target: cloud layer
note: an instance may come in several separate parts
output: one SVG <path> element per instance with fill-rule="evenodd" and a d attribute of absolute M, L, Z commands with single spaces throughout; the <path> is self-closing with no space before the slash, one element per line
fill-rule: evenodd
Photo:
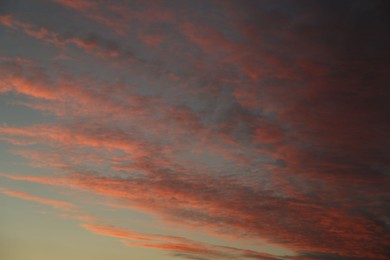
<path fill-rule="evenodd" d="M 386 259 L 389 238 L 388 234 L 389 134 L 389 43 L 385 1 L 344 1 L 340 3 L 301 1 L 276 2 L 272 1 L 156 1 L 153 6 L 142 1 L 121 1 L 107 5 L 100 1 L 75 1 L 57 0 L 47 4 L 80 21 L 80 30 L 73 33 L 31 20 L 16 13 L 1 15 L 0 23 L 8 33 L 17 33 L 50 48 L 54 53 L 48 61 L 40 62 L 31 57 L 3 55 L 0 60 L 0 93 L 12 96 L 19 104 L 52 116 L 56 119 L 47 124 L 17 125 L 3 124 L 0 128 L 0 140 L 15 144 L 15 153 L 29 159 L 35 166 L 48 167 L 61 174 L 54 177 L 44 176 L 1 174 L 10 179 L 83 190 L 115 200 L 119 205 L 151 214 L 163 221 L 202 230 L 206 234 L 278 245 L 294 252 L 291 256 L 273 255 L 257 251 L 213 245 L 194 241 L 189 238 L 137 233 L 101 223 L 83 223 L 82 227 L 96 234 L 120 238 L 127 245 L 171 251 L 178 257 L 194 259 L 352 259 Z M 60 202 L 5 189 L 2 194 L 62 208 Z M 97 32 L 92 26 L 104 26 Z"/>

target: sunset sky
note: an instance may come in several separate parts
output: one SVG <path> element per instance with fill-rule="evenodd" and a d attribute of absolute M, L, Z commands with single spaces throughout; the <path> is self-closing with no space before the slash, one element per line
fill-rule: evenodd
<path fill-rule="evenodd" d="M 219 260 L 325 260 L 329 259 L 384 260 L 390 258 L 390 36 L 389 1 L 364 0 L 41 0 L 0 0 L 0 260 Z"/>

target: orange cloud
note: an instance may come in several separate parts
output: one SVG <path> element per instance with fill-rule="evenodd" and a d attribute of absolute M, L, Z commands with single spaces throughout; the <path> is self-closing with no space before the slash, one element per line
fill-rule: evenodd
<path fill-rule="evenodd" d="M 152 240 L 143 234 L 127 230 L 109 226 L 98 225 L 90 224 L 82 224 L 82 227 L 94 233 L 101 235 L 119 238 L 129 239 L 130 240 L 138 240 L 142 241 L 147 240 L 145 241 Z"/>
<path fill-rule="evenodd" d="M 61 48 L 72 46 L 102 58 L 108 68 L 115 61 L 117 72 L 102 67 L 96 71 L 96 78 L 109 77 L 105 82 L 77 76 L 56 76 L 73 73 L 52 68 L 46 72 L 37 65 L 19 60 L 2 59 L 0 70 L 0 93 L 13 92 L 28 97 L 27 106 L 54 114 L 61 123 L 56 125 L 0 126 L 0 139 L 24 147 L 19 154 L 35 161 L 43 161 L 64 173 L 64 177 L 56 180 L 31 176 L 6 176 L 13 179 L 81 189 L 118 200 L 120 204 L 149 212 L 167 221 L 203 229 L 207 232 L 263 240 L 290 248 L 301 254 L 297 259 L 342 258 L 386 259 L 387 236 L 388 154 L 388 102 L 385 82 L 389 81 L 386 44 L 381 38 L 386 30 L 380 11 L 373 11 L 380 1 L 356 6 L 334 5 L 323 2 L 311 5 L 303 5 L 291 2 L 282 4 L 229 1 L 212 1 L 208 7 L 197 8 L 190 2 L 181 4 L 177 9 L 160 0 L 152 6 L 137 0 L 126 6 L 98 1 L 73 1 L 57 0 L 58 4 L 75 10 L 86 17 L 111 29 L 120 40 L 112 42 L 98 35 L 88 33 L 83 37 L 63 37 L 59 33 L 20 21 L 9 15 L 0 17 L 0 24 Z M 224 251 L 179 240 L 159 241 L 158 237 L 133 233 L 111 227 L 83 226 L 93 232 L 125 239 L 148 238 L 155 242 L 125 242 L 134 245 L 212 257 L 231 257 Z M 29 148 L 31 144 L 39 144 L 43 151 Z M 111 83 L 117 79 L 138 84 Z M 128 38 L 132 38 L 129 49 L 123 47 Z M 206 8 L 212 15 L 205 15 Z"/>
<path fill-rule="evenodd" d="M 84 0 L 53 0 L 54 2 L 70 8 L 78 10 L 89 10 L 92 8 L 96 7 L 97 5 L 96 1 Z"/>
<path fill-rule="evenodd" d="M 0 188 L 0 192 L 5 195 L 12 197 L 20 198 L 21 199 L 36 202 L 42 204 L 49 205 L 56 209 L 65 210 L 71 210 L 75 208 L 75 205 L 71 203 L 63 201 L 48 199 L 31 195 L 27 193 L 22 192 L 13 190 L 6 188 Z"/>
<path fill-rule="evenodd" d="M 236 258 L 244 259 L 248 258 L 263 259 L 282 259 L 265 253 L 264 253 L 251 250 L 222 246 L 198 242 L 181 237 L 155 234 L 149 234 L 141 233 L 106 225 L 83 224 L 82 227 L 94 233 L 101 235 L 125 239 L 123 241 L 125 245 L 132 247 L 154 248 L 157 249 L 174 252 L 180 252 L 208 257 L 213 257 L 213 259 L 238 259 Z"/>
<path fill-rule="evenodd" d="M 63 151 L 69 151 L 66 166 L 71 169 L 73 159 L 80 161 L 79 154 L 75 148 L 94 148 L 88 153 L 96 153 L 100 150 L 104 151 L 100 156 L 121 166 L 129 165 L 125 178 L 113 177 L 123 174 L 109 168 L 116 175 L 99 177 L 92 174 L 74 173 L 65 178 L 56 181 L 25 177 L 25 180 L 75 187 L 95 192 L 102 195 L 122 200 L 125 205 L 130 204 L 140 210 L 150 212 L 165 219 L 189 226 L 202 226 L 210 232 L 221 232 L 233 234 L 246 234 L 254 238 L 264 238 L 281 245 L 285 245 L 296 250 L 315 251 L 323 253 L 358 256 L 376 257 L 380 255 L 370 252 L 379 251 L 385 246 L 380 241 L 374 246 L 370 241 L 382 235 L 384 231 L 375 221 L 362 215 L 353 216 L 345 205 L 353 205 L 342 197 L 348 198 L 354 203 L 361 196 L 374 194 L 364 190 L 355 197 L 347 196 L 340 191 L 339 182 L 333 182 L 330 175 L 320 181 L 313 178 L 322 172 L 297 171 L 303 167 L 319 162 L 303 148 L 293 143 L 279 143 L 292 136 L 285 136 L 279 118 L 271 119 L 255 117 L 248 113 L 238 112 L 222 120 L 219 126 L 225 127 L 215 132 L 209 132 L 212 139 L 222 133 L 234 140 L 232 147 L 238 148 L 242 141 L 241 136 L 234 136 L 235 125 L 230 122 L 232 118 L 247 125 L 247 136 L 266 151 L 269 157 L 282 160 L 289 166 L 285 170 L 282 165 L 273 165 L 272 175 L 263 174 L 261 181 L 254 179 L 248 174 L 248 179 L 211 177 L 216 173 L 211 169 L 205 172 L 192 169 L 188 166 L 182 165 L 169 155 L 178 155 L 171 151 L 181 147 L 179 142 L 173 142 L 166 146 L 160 146 L 107 124 L 87 124 L 79 123 L 72 126 L 48 126 L 12 127 L 4 126 L 0 128 L 1 136 L 10 142 L 24 140 L 28 143 L 43 143 L 51 147 L 58 147 Z M 208 129 L 199 122 L 197 115 L 190 110 L 167 105 L 154 99 L 150 99 L 135 95 L 130 95 L 135 104 L 140 104 L 141 115 L 151 115 L 149 108 L 143 108 L 141 104 L 161 104 L 163 120 L 150 117 L 149 122 L 141 121 L 139 127 L 154 126 L 151 133 L 156 133 L 155 137 L 169 126 L 175 126 L 169 131 L 184 139 L 189 136 L 186 130 L 197 135 Z M 74 101 L 87 109 L 88 105 L 94 107 L 93 113 L 100 113 L 101 104 L 110 104 L 107 111 L 117 111 L 127 115 L 126 107 L 118 106 L 94 92 L 82 89 L 82 85 L 64 86 L 62 94 L 56 101 L 64 100 L 73 93 L 80 93 Z M 233 164 L 241 172 L 245 172 L 248 162 L 241 165 Z M 214 143 L 203 142 L 204 149 L 210 149 Z M 110 154 L 117 150 L 124 152 L 126 156 Z M 215 150 L 220 149 L 224 152 L 225 147 L 217 145 Z M 20 88 L 20 92 L 35 96 Z M 287 174 L 286 171 L 297 172 L 296 175 Z M 352 185 L 357 188 L 365 182 Z M 170 124 L 164 125 L 165 117 Z M 356 251 L 356 247 L 361 247 L 362 251 Z M 369 230 L 375 229 L 375 235 Z M 315 233 L 318 239 L 310 235 Z M 131 177 L 130 172 L 137 172 Z M 327 206 L 328 200 L 333 202 Z M 38 86 L 45 89 L 46 85 Z M 266 145 L 272 145 L 268 150 Z"/>
<path fill-rule="evenodd" d="M 4 16 L 0 16 L 0 23 L 4 25 L 5 26 L 12 28 L 13 26 L 13 19 L 11 15 L 2 15 Z"/>
<path fill-rule="evenodd" d="M 195 226 L 203 226 L 211 230 L 215 230 L 230 227 L 232 233 L 243 232 L 257 236 L 261 235 L 277 242 L 278 237 L 288 238 L 291 242 L 287 245 L 297 250 L 316 251 L 324 253 L 353 254 L 359 255 L 364 254 L 368 257 L 374 257 L 371 250 L 379 250 L 383 245 L 369 243 L 373 236 L 372 229 L 377 235 L 385 231 L 373 222 L 362 217 L 352 215 L 335 207 L 331 210 L 308 202 L 298 201 L 289 202 L 266 193 L 260 193 L 226 181 L 218 183 L 228 191 L 224 196 L 222 191 L 215 190 L 217 186 L 214 180 L 202 178 L 198 182 L 190 182 L 177 176 L 171 176 L 170 180 L 150 181 L 146 179 L 132 180 L 124 180 L 92 177 L 86 174 L 75 174 L 66 181 L 58 181 L 56 185 L 67 185 L 93 191 L 99 194 L 115 198 L 121 199 L 123 203 L 144 211 L 160 215 L 177 223 Z M 284 216 L 288 219 L 298 219 L 305 224 L 306 230 L 288 224 L 281 226 L 279 222 L 273 222 L 274 218 Z M 112 231 L 112 236 L 131 239 L 136 234 L 130 233 L 122 233 L 115 229 L 100 229 L 100 233 Z M 315 233 L 318 239 L 308 235 L 306 232 Z M 362 247 L 362 251 L 355 251 L 358 244 Z M 41 181 L 36 179 L 19 177 L 26 180 Z M 273 209 L 272 214 L 268 213 L 269 208 Z M 254 203 L 261 198 L 262 203 Z M 335 247 L 341 243 L 344 247 Z M 363 248 L 362 241 L 367 241 Z M 167 245 L 167 248 L 174 247 L 174 245 Z M 332 240 L 325 239 L 332 236 Z M 42 181 L 47 184 L 51 181 Z M 330 252 L 328 248 L 334 248 Z M 353 230 L 353 235 L 349 232 Z"/>

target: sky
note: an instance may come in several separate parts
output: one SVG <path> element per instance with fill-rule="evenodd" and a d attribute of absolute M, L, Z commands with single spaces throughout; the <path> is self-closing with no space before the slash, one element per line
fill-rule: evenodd
<path fill-rule="evenodd" d="M 314 0 L 153 0 L 0 0 L 0 260 L 124 260 L 181 260 L 252 260 L 388 259 L 390 244 L 390 95 L 389 2 L 376 0 Z"/>

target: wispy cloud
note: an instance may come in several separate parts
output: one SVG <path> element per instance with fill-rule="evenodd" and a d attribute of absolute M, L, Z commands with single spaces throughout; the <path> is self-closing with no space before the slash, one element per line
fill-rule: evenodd
<path fill-rule="evenodd" d="M 153 248 L 171 252 L 179 252 L 188 254 L 190 256 L 210 257 L 214 259 L 241 259 L 245 258 L 252 259 L 284 259 L 284 257 L 278 257 L 252 250 L 223 246 L 215 245 L 199 242 L 182 237 L 166 235 L 141 233 L 108 225 L 99 224 L 99 220 L 79 210 L 77 205 L 65 201 L 49 199 L 10 189 L 1 187 L 0 192 L 4 195 L 41 204 L 50 206 L 62 213 L 66 213 L 65 217 L 78 220 L 82 222 L 81 227 L 95 234 L 121 239 L 124 244 L 130 247 L 134 247 Z M 31 181 L 40 183 L 65 187 L 70 187 L 69 184 L 60 179 L 56 180 L 33 176 L 17 176 L 1 174 L 1 176 L 16 180 Z"/>
<path fill-rule="evenodd" d="M 57 178 L 6 174 L 0 175 L 11 179 L 84 190 L 114 200 L 117 205 L 149 213 L 166 223 L 199 229 L 207 234 L 259 241 L 291 250 L 290 259 L 386 259 L 388 216 L 386 197 L 388 193 L 388 142 L 389 136 L 387 91 L 389 54 L 386 46 L 383 5 L 381 1 L 333 4 L 322 1 L 311 3 L 260 1 L 212 1 L 199 3 L 184 1 L 157 1 L 153 6 L 140 1 L 105 4 L 101 1 L 78 1 L 56 0 L 53 6 L 63 9 L 85 22 L 85 27 L 71 37 L 61 29 L 56 31 L 11 14 L 0 16 L 0 25 L 18 31 L 73 56 L 86 55 L 79 59 L 60 61 L 53 59 L 48 62 L 52 66 L 22 57 L 0 57 L 0 93 L 13 95 L 22 105 L 52 115 L 56 122 L 21 126 L 3 124 L 0 128 L 0 140 L 16 145 L 15 153 L 29 159 L 36 165 L 49 167 L 62 174 Z M 124 240 L 125 245 L 169 251 L 179 257 L 193 259 L 278 259 L 279 255 L 196 242 L 189 238 L 140 233 L 101 223 L 86 223 L 81 226 L 94 233 Z M 57 207 L 58 202 L 6 189 L 3 194 Z M 78 66 L 92 66 L 89 58 L 96 62 L 93 73 L 78 73 Z M 91 28 L 104 24 L 104 29 L 97 33 Z"/>
<path fill-rule="evenodd" d="M 68 202 L 56 200 L 48 199 L 40 197 L 34 196 L 30 194 L 18 191 L 7 189 L 9 188 L 3 188 L 3 186 L 0 190 L 1 193 L 5 195 L 31 201 L 36 202 L 38 203 L 52 206 L 54 208 L 64 210 L 70 210 L 76 206 Z"/>
<path fill-rule="evenodd" d="M 131 231 L 110 226 L 85 224 L 83 227 L 92 232 L 97 234 L 125 239 L 123 243 L 131 247 L 137 247 L 152 248 L 174 252 L 179 253 L 185 253 L 190 255 L 198 255 L 202 257 L 210 257 L 214 259 L 282 259 L 282 257 L 276 257 L 271 255 L 250 250 L 241 249 L 230 247 L 207 244 L 187 239 L 182 237 L 153 234 L 143 234 Z"/>

